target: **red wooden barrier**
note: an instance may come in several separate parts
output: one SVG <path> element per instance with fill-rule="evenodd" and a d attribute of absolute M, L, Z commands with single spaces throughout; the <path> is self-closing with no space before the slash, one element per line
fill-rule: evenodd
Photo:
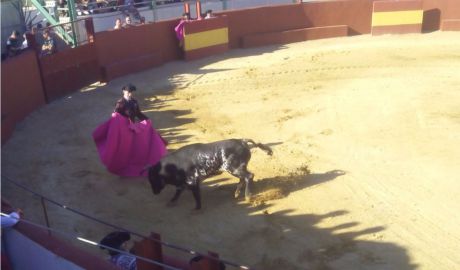
<path fill-rule="evenodd" d="M 152 232 L 150 235 L 150 239 L 143 239 L 142 241 L 135 243 L 134 247 L 135 255 L 143 257 L 162 263 L 163 261 L 163 257 L 160 235 Z M 137 270 L 162 270 L 164 269 L 160 266 L 147 262 L 137 259 Z"/>

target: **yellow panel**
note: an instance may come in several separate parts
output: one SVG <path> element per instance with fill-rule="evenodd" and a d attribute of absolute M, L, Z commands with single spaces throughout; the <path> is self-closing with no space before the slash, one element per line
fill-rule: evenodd
<path fill-rule="evenodd" d="M 403 11 L 381 12 L 374 12 L 372 18 L 372 26 L 388 26 L 395 25 L 418 24 L 422 24 L 423 20 L 423 10 L 411 10 L 407 11 Z"/>
<path fill-rule="evenodd" d="M 217 45 L 224 44 L 228 43 L 228 28 L 221 28 L 217 29 L 211 30 L 185 35 L 184 39 L 185 43 L 185 50 L 188 51 L 212 46 Z"/>

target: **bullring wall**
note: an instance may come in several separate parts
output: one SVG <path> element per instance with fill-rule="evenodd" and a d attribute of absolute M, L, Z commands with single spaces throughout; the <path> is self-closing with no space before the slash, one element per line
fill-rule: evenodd
<path fill-rule="evenodd" d="M 460 26 L 454 29 L 441 29 L 442 22 L 448 20 L 453 21 L 460 22 L 460 0 L 423 0 L 423 5 L 424 15 L 422 27 L 422 32 L 429 32 L 439 30 L 453 30 L 460 31 Z"/>
<path fill-rule="evenodd" d="M 60 52 L 58 54 L 40 59 L 38 64 L 30 51 L 2 63 L 2 144 L 10 135 L 16 122 L 20 121 L 31 112 L 42 105 L 79 89 L 83 86 L 100 80 L 109 81 L 115 78 L 164 64 L 168 62 L 183 59 L 183 53 L 179 48 L 173 29 L 179 20 L 169 20 L 118 30 L 112 30 L 95 33 L 94 43 Z M 239 48 L 243 46 L 243 41 L 247 36 L 265 34 L 284 35 L 283 31 L 287 31 L 289 39 L 259 39 L 257 46 L 283 42 L 289 42 L 314 38 L 328 37 L 327 32 L 322 30 L 336 27 L 338 31 L 329 36 L 369 34 L 371 30 L 372 10 L 374 0 L 343 0 L 341 1 L 322 1 L 227 11 L 220 13 L 226 15 L 228 20 L 229 48 Z M 421 32 L 438 31 L 443 24 L 447 30 L 460 30 L 460 7 L 459 0 L 423 0 L 424 19 Z M 316 28 L 315 35 L 309 35 L 305 30 Z M 348 27 L 348 31 L 342 31 L 344 26 Z"/>
<path fill-rule="evenodd" d="M 173 29 L 177 23 L 177 20 L 170 20 L 133 27 L 128 29 L 112 30 L 96 33 L 95 40 L 99 62 L 103 80 L 108 81 L 114 78 L 139 71 L 158 66 L 164 63 L 180 59 L 181 55 Z"/>
<path fill-rule="evenodd" d="M 38 108 L 46 104 L 42 84 L 39 72 L 40 72 L 36 55 L 31 49 L 12 59 L 8 59 L 2 63 L 1 76 L 1 127 L 2 145 L 11 135 L 16 123 L 22 121 L 25 117 Z"/>
<path fill-rule="evenodd" d="M 94 43 L 66 51 L 38 60 L 34 51 L 29 50 L 16 57 L 2 62 L 1 76 L 2 98 L 2 144 L 10 137 L 17 122 L 21 121 L 29 114 L 46 103 L 70 93 L 92 82 L 99 80 L 109 81 L 120 76 L 158 66 L 171 61 L 180 60 L 182 56 L 173 29 L 179 20 L 170 20 L 119 30 L 96 33 Z M 374 0 L 351 0 L 345 1 L 311 2 L 307 3 L 221 12 L 228 17 L 229 41 L 229 48 L 240 48 L 244 37 L 257 34 L 272 33 L 308 28 L 347 25 L 348 35 L 369 34 L 371 30 L 372 7 Z M 459 0 L 423 0 L 424 19 L 421 32 L 435 31 L 448 22 L 452 30 L 459 30 L 456 26 L 460 20 L 460 7 Z M 37 236 L 34 229 L 28 237 L 32 239 L 33 235 Z M 86 255 L 77 261 L 88 259 Z"/>

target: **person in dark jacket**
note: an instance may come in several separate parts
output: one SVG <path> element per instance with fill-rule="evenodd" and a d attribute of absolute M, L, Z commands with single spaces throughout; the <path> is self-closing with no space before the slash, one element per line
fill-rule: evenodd
<path fill-rule="evenodd" d="M 130 119 L 132 123 L 136 122 L 136 117 L 140 121 L 148 119 L 148 117 L 140 111 L 140 108 L 136 99 L 135 100 L 133 92 L 136 91 L 136 87 L 132 84 L 128 84 L 122 88 L 123 93 L 123 97 L 118 100 L 114 111 Z"/>

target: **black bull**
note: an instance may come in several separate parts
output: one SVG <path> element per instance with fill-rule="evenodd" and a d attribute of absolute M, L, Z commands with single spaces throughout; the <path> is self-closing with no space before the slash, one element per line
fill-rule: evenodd
<path fill-rule="evenodd" d="M 217 174 L 221 171 L 225 171 L 240 179 L 235 192 L 235 199 L 239 196 L 243 186 L 245 183 L 245 196 L 248 200 L 252 194 L 250 190 L 254 175 L 246 169 L 251 156 L 250 148 L 257 147 L 265 151 L 268 155 L 272 155 L 272 150 L 267 146 L 253 141 L 249 139 L 231 139 L 205 144 L 198 143 L 185 146 L 165 156 L 157 163 L 149 168 L 148 178 L 154 194 L 159 194 L 167 183 L 176 186 L 176 192 L 170 203 L 175 203 L 184 189 L 188 188 L 192 191 L 196 204 L 196 209 L 201 209 L 200 181 Z"/>

